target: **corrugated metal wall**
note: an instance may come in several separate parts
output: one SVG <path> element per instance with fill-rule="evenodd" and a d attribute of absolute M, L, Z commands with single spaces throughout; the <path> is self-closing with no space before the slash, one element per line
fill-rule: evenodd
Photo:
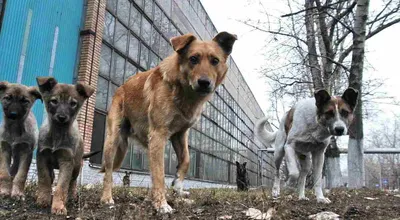
<path fill-rule="evenodd" d="M 36 84 L 36 76 L 54 75 L 59 82 L 68 83 L 72 83 L 74 73 L 77 62 L 79 39 L 79 33 L 82 22 L 84 4 L 82 0 L 12 0 L 7 1 L 3 23 L 0 33 L 0 81 L 19 82 L 31 86 Z M 43 105 L 38 101 L 33 109 L 39 124 L 42 122 L 43 114 Z"/>

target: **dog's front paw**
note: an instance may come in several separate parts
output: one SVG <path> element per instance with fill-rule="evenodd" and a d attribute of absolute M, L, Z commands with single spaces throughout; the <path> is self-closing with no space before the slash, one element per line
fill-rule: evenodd
<path fill-rule="evenodd" d="M 190 192 L 188 191 L 182 190 L 182 189 L 178 191 L 175 191 L 176 194 L 181 197 L 189 197 L 190 196 Z"/>
<path fill-rule="evenodd" d="M 10 196 L 11 192 L 10 189 L 3 187 L 5 188 L 0 188 L 0 196 Z"/>
<path fill-rule="evenodd" d="M 23 192 L 19 191 L 20 190 L 13 189 L 11 195 L 12 198 L 16 200 L 24 201 L 25 200 L 25 196 Z"/>
<path fill-rule="evenodd" d="M 280 188 L 274 187 L 273 186 L 272 193 L 273 198 L 278 198 L 280 194 Z"/>
<path fill-rule="evenodd" d="M 64 203 L 59 202 L 61 203 L 59 203 L 53 204 L 51 209 L 51 213 L 53 214 L 60 215 L 67 215 L 67 210 L 64 204 Z"/>
<path fill-rule="evenodd" d="M 172 207 L 165 201 L 161 203 L 161 205 L 154 204 L 154 206 L 158 213 L 162 214 L 166 214 L 174 212 L 173 211 Z"/>
<path fill-rule="evenodd" d="M 327 198 L 325 197 L 319 197 L 321 198 L 317 198 L 317 202 L 319 203 L 328 204 L 332 202 Z"/>
<path fill-rule="evenodd" d="M 104 204 L 109 205 L 113 205 L 114 203 L 114 201 L 112 197 L 104 196 L 101 198 L 101 203 Z"/>
<path fill-rule="evenodd" d="M 308 201 L 309 201 L 309 198 L 305 196 L 299 196 L 299 200 Z"/>
<path fill-rule="evenodd" d="M 181 197 L 188 197 L 190 194 L 190 192 L 183 190 L 183 184 L 181 180 L 176 178 L 177 179 L 174 179 L 172 183 L 173 189 L 176 195 L 180 196 Z"/>
<path fill-rule="evenodd" d="M 42 197 L 40 198 L 38 197 L 36 202 L 38 206 L 45 207 L 47 207 L 51 205 L 51 197 L 49 198 Z"/>
<path fill-rule="evenodd" d="M 37 194 L 37 198 L 36 202 L 38 206 L 45 207 L 47 207 L 51 205 L 51 196 L 50 192 L 38 192 Z"/>

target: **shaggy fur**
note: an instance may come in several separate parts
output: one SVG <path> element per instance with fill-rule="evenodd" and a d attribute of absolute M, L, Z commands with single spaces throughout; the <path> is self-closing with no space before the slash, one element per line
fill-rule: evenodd
<path fill-rule="evenodd" d="M 2 123 L 0 126 L 0 195 L 10 195 L 14 198 L 24 200 L 24 189 L 28 171 L 31 163 L 33 152 L 37 142 L 38 136 L 38 132 L 37 123 L 35 117 L 31 111 L 32 107 L 36 99 L 41 99 L 41 96 L 37 88 L 24 86 L 19 84 L 12 84 L 4 81 L 0 83 L 0 98 L 4 114 Z"/>
<path fill-rule="evenodd" d="M 58 83 L 53 77 L 38 77 L 37 82 L 45 104 L 47 115 L 40 129 L 39 134 L 37 157 L 38 185 L 37 196 L 37 204 L 45 207 L 51 205 L 51 213 L 59 215 L 67 215 L 66 204 L 68 197 L 68 190 L 74 199 L 77 196 L 76 181 L 82 165 L 82 158 L 94 155 L 94 153 L 83 155 L 83 139 L 81 138 L 76 119 L 80 109 L 84 103 L 93 93 L 94 89 L 84 84 L 78 83 L 75 85 L 64 84 Z M 52 201 L 51 198 L 52 184 L 54 180 L 54 169 L 59 169 L 57 184 Z"/>
<path fill-rule="evenodd" d="M 308 200 L 305 196 L 304 192 L 306 177 L 310 170 L 312 164 L 314 179 L 314 189 L 318 202 L 326 203 L 330 203 L 329 199 L 324 197 L 321 186 L 321 179 L 324 160 L 324 154 L 332 135 L 339 136 L 347 134 L 348 127 L 353 119 L 353 114 L 358 98 L 358 91 L 349 87 L 341 97 L 331 97 L 327 91 L 321 90 L 315 92 L 315 99 L 311 98 L 300 101 L 283 117 L 278 131 L 273 133 L 266 131 L 265 126 L 267 119 L 260 120 L 256 125 L 255 130 L 260 139 L 269 144 L 274 143 L 275 147 L 274 159 L 276 168 L 273 189 L 273 196 L 278 197 L 280 192 L 280 186 L 279 169 L 284 156 L 286 160 L 287 166 L 289 173 L 289 185 L 294 186 L 298 180 L 299 199 Z M 301 168 L 299 171 L 298 162 Z"/>
<path fill-rule="evenodd" d="M 172 38 L 171 43 L 175 51 L 172 55 L 161 62 L 159 66 L 131 77 L 122 86 L 118 88 L 113 98 L 107 119 L 107 133 L 103 156 L 104 187 L 101 202 L 108 204 L 113 204 L 112 193 L 112 172 L 119 169 L 127 151 L 129 138 L 135 139 L 148 149 L 152 182 L 152 201 L 155 208 L 162 213 L 167 213 L 172 211 L 165 198 L 164 166 L 164 148 L 169 138 L 178 157 L 178 166 L 175 180 L 173 181 L 174 189 L 179 195 L 185 195 L 189 193 L 184 191 L 182 182 L 187 172 L 189 164 L 188 136 L 190 127 L 199 120 L 205 102 L 209 100 L 217 87 L 221 84 L 226 75 L 228 67 L 226 63 L 237 36 L 222 31 L 212 41 L 200 41 L 194 35 L 190 34 Z"/>

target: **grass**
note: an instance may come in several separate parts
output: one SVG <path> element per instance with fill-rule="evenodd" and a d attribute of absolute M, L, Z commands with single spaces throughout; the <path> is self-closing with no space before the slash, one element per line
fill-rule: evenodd
<path fill-rule="evenodd" d="M 171 190 L 166 193 L 169 204 L 175 209 L 174 213 L 166 215 L 160 215 L 152 208 L 148 188 L 134 188 L 114 187 L 113 193 L 116 204 L 112 206 L 105 206 L 99 203 L 102 187 L 98 185 L 81 187 L 79 191 L 80 195 L 78 201 L 68 201 L 68 219 L 195 219 L 217 219 L 222 216 L 230 216 L 234 219 L 247 219 L 243 212 L 249 208 L 256 208 L 264 212 L 273 207 L 277 211 L 272 219 L 306 219 L 309 215 L 324 211 L 333 211 L 345 219 L 393 219 L 400 216 L 400 198 L 382 191 L 362 189 L 358 190 L 336 189 L 326 195 L 332 200 L 332 204 L 317 204 L 313 195 L 308 191 L 309 201 L 298 201 L 295 193 L 284 192 L 280 199 L 275 200 L 270 197 L 269 189 L 258 189 L 247 192 L 238 192 L 234 189 L 192 189 L 190 197 L 185 200 L 174 196 Z M 66 219 L 65 216 L 55 216 L 50 214 L 50 208 L 41 208 L 35 205 L 35 197 L 36 185 L 31 184 L 26 187 L 26 200 L 22 202 L 6 198 L 0 200 L 0 219 Z M 373 200 L 364 199 L 365 197 L 376 198 Z M 190 198 L 194 203 L 188 202 Z"/>

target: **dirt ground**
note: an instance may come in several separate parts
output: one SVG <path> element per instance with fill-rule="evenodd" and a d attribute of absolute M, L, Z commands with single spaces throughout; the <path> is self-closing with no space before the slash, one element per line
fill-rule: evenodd
<path fill-rule="evenodd" d="M 114 192 L 114 199 L 117 204 L 113 207 L 100 205 L 101 188 L 97 186 L 93 187 L 85 187 L 81 189 L 81 198 L 77 201 L 69 201 L 68 206 L 68 217 L 59 217 L 50 214 L 50 208 L 43 209 L 36 206 L 34 197 L 36 186 L 30 184 L 27 188 L 26 200 L 22 202 L 6 198 L 0 199 L 0 219 L 142 219 L 218 219 L 222 216 L 232 217 L 232 219 L 248 219 L 243 212 L 249 208 L 256 208 L 264 212 L 273 207 L 276 211 L 272 219 L 306 219 L 309 215 L 324 211 L 331 211 L 339 214 L 341 219 L 395 219 L 400 217 L 400 198 L 396 194 L 367 189 L 357 190 L 335 189 L 327 194 L 333 203 L 329 204 L 317 204 L 315 198 L 308 192 L 310 201 L 298 201 L 294 193 L 284 192 L 280 199 L 275 200 L 270 197 L 269 190 L 258 189 L 247 192 L 238 192 L 233 189 L 200 189 L 192 190 L 189 198 L 195 202 L 190 205 L 187 201 L 177 200 L 169 191 L 168 202 L 175 210 L 174 214 L 164 215 L 158 215 L 152 208 L 148 198 L 149 190 L 144 188 L 129 188 L 115 187 Z"/>

